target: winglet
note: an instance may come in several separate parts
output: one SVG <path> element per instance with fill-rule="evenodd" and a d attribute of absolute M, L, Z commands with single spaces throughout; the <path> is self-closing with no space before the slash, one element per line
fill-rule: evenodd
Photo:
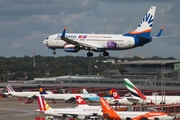
<path fill-rule="evenodd" d="M 121 120 L 120 116 L 114 111 L 103 97 L 100 97 L 100 103 L 102 107 L 103 116 L 106 118 L 113 119 L 117 119 Z"/>
<path fill-rule="evenodd" d="M 63 31 L 61 37 L 65 37 L 66 31 L 66 26 L 65 26 Z"/>
<path fill-rule="evenodd" d="M 162 33 L 163 29 L 164 31 L 164 27 L 163 25 L 159 32 L 156 36 L 156 37 L 160 37 Z"/>

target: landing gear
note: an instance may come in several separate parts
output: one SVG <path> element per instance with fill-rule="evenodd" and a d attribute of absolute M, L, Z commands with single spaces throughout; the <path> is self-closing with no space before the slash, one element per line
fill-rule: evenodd
<path fill-rule="evenodd" d="M 56 53 L 55 49 L 52 53 L 53 53 L 54 56 Z"/>
<path fill-rule="evenodd" d="M 109 56 L 109 53 L 105 51 L 104 50 L 103 55 L 104 57 Z M 93 53 L 89 51 L 87 54 L 88 57 L 92 57 L 93 55 Z"/>
<path fill-rule="evenodd" d="M 88 57 L 92 57 L 93 55 L 93 53 L 92 52 L 88 52 L 87 55 Z"/>
<path fill-rule="evenodd" d="M 104 58 L 106 56 L 109 56 L 109 53 L 105 51 L 103 54 Z"/>

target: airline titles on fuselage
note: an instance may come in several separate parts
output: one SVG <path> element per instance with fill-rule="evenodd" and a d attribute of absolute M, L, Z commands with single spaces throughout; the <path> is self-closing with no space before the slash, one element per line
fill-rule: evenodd
<path fill-rule="evenodd" d="M 89 35 L 91 36 L 85 35 L 67 35 L 64 37 L 71 39 L 80 39 L 80 40 L 88 38 L 93 38 L 91 39 L 96 38 L 94 39 L 101 38 L 113 38 L 110 36 L 93 36 Z M 57 34 L 57 38 L 56 36 L 57 40 L 59 38 L 61 38 L 61 34 Z"/>

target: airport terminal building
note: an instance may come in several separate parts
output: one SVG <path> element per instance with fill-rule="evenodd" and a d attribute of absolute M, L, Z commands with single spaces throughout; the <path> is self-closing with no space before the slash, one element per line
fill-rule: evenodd
<path fill-rule="evenodd" d="M 142 60 L 138 61 L 125 61 L 117 63 L 113 63 L 120 68 L 122 69 L 110 70 L 104 70 L 104 75 L 99 75 L 83 76 L 79 75 L 73 76 L 64 76 L 45 78 L 35 78 L 34 80 L 26 81 L 26 84 L 39 84 L 47 86 L 53 86 L 74 87 L 80 87 L 99 88 L 104 88 L 113 87 L 119 89 L 119 88 L 123 89 L 127 89 L 126 88 L 124 84 L 123 78 L 129 78 L 135 85 L 141 89 L 143 89 L 156 90 L 154 89 L 161 90 L 162 88 L 162 84 L 164 84 L 166 90 L 179 90 L 180 84 L 180 61 L 178 60 Z"/>
<path fill-rule="evenodd" d="M 104 77 L 106 77 L 114 79 L 121 79 L 125 78 L 134 79 L 145 79 L 162 80 L 162 79 L 165 81 L 180 81 L 180 60 L 140 60 L 136 61 L 124 61 L 119 63 L 115 63 L 122 69 L 114 70 L 105 70 L 104 73 Z"/>

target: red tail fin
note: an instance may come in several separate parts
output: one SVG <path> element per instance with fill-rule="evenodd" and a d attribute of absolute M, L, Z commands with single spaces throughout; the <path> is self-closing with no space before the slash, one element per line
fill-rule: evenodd
<path fill-rule="evenodd" d="M 114 99 L 120 99 L 120 96 L 114 88 L 110 89 L 112 90 L 112 92 Z"/>
<path fill-rule="evenodd" d="M 86 101 L 80 96 L 76 96 L 76 101 L 78 105 L 87 105 Z"/>
<path fill-rule="evenodd" d="M 49 109 L 50 107 L 46 102 L 44 99 L 44 97 L 43 99 L 40 95 L 38 96 L 37 97 L 39 109 L 41 111 L 45 111 Z"/>

